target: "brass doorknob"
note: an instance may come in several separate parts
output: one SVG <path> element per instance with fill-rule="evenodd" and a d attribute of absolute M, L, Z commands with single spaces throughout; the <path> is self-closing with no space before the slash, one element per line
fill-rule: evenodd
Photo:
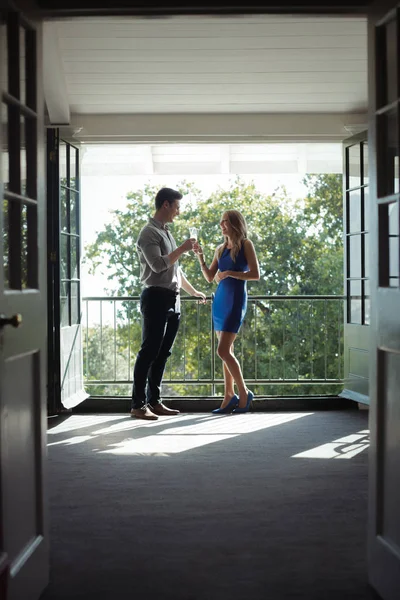
<path fill-rule="evenodd" d="M 22 315 L 20 314 L 16 314 L 9 318 L 2 314 L 0 314 L 0 329 L 1 329 L 7 325 L 11 325 L 12 327 L 17 328 L 21 325 L 22 321 Z"/>

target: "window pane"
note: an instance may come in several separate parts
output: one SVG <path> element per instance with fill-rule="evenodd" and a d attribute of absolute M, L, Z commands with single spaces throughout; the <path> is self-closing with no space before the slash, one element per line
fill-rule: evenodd
<path fill-rule="evenodd" d="M 398 53 L 397 42 L 397 20 L 395 19 L 386 25 L 386 75 L 387 83 L 386 81 L 387 105 L 398 99 L 397 81 L 398 83 L 397 74 L 397 57 Z"/>
<path fill-rule="evenodd" d="M 25 66 L 26 62 L 26 33 L 24 28 L 20 27 L 20 100 L 22 104 L 26 104 L 26 70 Z"/>
<path fill-rule="evenodd" d="M 361 235 L 355 235 L 349 237 L 349 248 L 350 256 L 349 254 L 350 264 L 350 271 L 349 276 L 352 278 L 361 278 Z"/>
<path fill-rule="evenodd" d="M 398 236 L 394 237 L 389 237 L 389 276 L 390 280 L 389 283 L 390 287 L 398 287 L 399 269 L 399 240 Z"/>
<path fill-rule="evenodd" d="M 5 14 L 1 12 L 0 17 L 0 58 L 1 64 L 0 68 L 1 76 L 1 81 L 0 83 L 2 91 L 8 91 L 8 47 L 7 26 L 6 22 L 2 20 L 5 18 Z"/>
<path fill-rule="evenodd" d="M 399 192 L 399 167 L 398 138 L 397 129 L 398 125 L 397 110 L 392 110 L 387 113 L 382 115 L 378 121 L 378 153 L 381 157 L 383 162 L 382 169 L 378 168 L 378 197 L 384 197 Z"/>
<path fill-rule="evenodd" d="M 389 205 L 388 209 L 389 227 L 389 285 L 392 287 L 397 287 L 399 283 L 398 279 L 399 277 L 399 206 L 397 202 Z"/>
<path fill-rule="evenodd" d="M 2 142 L 2 178 L 5 190 L 9 188 L 9 162 L 8 139 L 8 109 L 6 104 L 2 104 Z"/>
<path fill-rule="evenodd" d="M 9 266 L 8 270 L 9 284 L 10 289 L 20 290 L 22 285 L 21 278 L 21 270 L 22 266 L 21 262 L 22 248 L 22 207 L 19 201 L 14 201 L 8 200 L 8 234 Z"/>
<path fill-rule="evenodd" d="M 2 234 L 3 242 L 3 262 L 4 284 L 5 288 L 9 288 L 9 238 L 8 215 L 8 201 L 3 199 L 3 230 Z"/>
<path fill-rule="evenodd" d="M 352 280 L 349 282 L 350 286 L 350 296 L 355 297 L 361 297 L 362 291 L 362 281 L 360 280 Z"/>
<path fill-rule="evenodd" d="M 70 187 L 74 189 L 78 189 L 77 170 L 78 165 L 77 163 L 77 159 L 78 153 L 76 149 L 74 147 L 70 146 Z"/>
<path fill-rule="evenodd" d="M 79 323 L 80 319 L 79 318 L 79 283 L 75 282 L 71 282 L 71 325 Z"/>
<path fill-rule="evenodd" d="M 77 228 L 77 220 L 78 198 L 78 193 L 70 191 L 69 195 L 70 199 L 70 229 L 71 233 L 78 233 Z"/>
<path fill-rule="evenodd" d="M 365 297 L 364 302 L 364 324 L 366 325 L 370 325 L 370 299 L 369 297 Z"/>
<path fill-rule="evenodd" d="M 26 205 L 22 205 L 21 226 L 21 277 L 21 288 L 28 288 L 28 230 L 27 209 Z"/>
<path fill-rule="evenodd" d="M 349 233 L 357 232 L 361 232 L 361 191 L 359 190 L 348 193 L 349 201 Z"/>
<path fill-rule="evenodd" d="M 362 302 L 361 299 L 355 298 L 350 298 L 350 322 L 354 324 L 360 324 L 362 323 L 361 316 L 361 306 Z"/>
<path fill-rule="evenodd" d="M 357 144 L 348 148 L 349 172 L 349 188 L 353 188 L 361 186 L 361 169 L 360 148 L 360 144 Z"/>
<path fill-rule="evenodd" d="M 77 246 L 79 242 L 79 238 L 77 238 L 73 236 L 72 235 L 70 239 L 71 249 L 71 279 L 79 279 L 78 262 L 78 250 Z"/>
<path fill-rule="evenodd" d="M 369 182 L 369 170 L 368 149 L 368 145 L 367 143 L 363 143 L 363 170 L 364 168 L 363 175 L 363 184 L 368 186 Z"/>
<path fill-rule="evenodd" d="M 371 208 L 369 202 L 369 188 L 367 187 L 363 189 L 364 214 L 364 225 L 363 229 L 366 231 L 369 231 L 370 223 L 370 210 Z"/>
<path fill-rule="evenodd" d="M 60 141 L 59 152 L 59 170 L 60 184 L 66 186 L 67 186 L 67 153 L 66 146 L 65 142 Z"/>
<path fill-rule="evenodd" d="M 370 323 L 370 281 L 365 279 L 364 284 L 364 314 L 365 312 L 364 320 L 364 324 L 369 325 Z"/>
<path fill-rule="evenodd" d="M 363 234 L 364 244 L 364 277 L 369 277 L 370 273 L 370 263 L 369 246 L 369 242 L 370 238 L 369 234 Z"/>
<path fill-rule="evenodd" d="M 27 182 L 27 171 L 26 148 L 26 125 L 25 118 L 21 116 L 20 121 L 20 155 L 21 189 L 21 194 L 26 196 Z"/>
<path fill-rule="evenodd" d="M 399 206 L 397 202 L 395 203 L 391 203 L 388 208 L 389 220 L 389 236 L 399 236 Z"/>
<path fill-rule="evenodd" d="M 350 285 L 350 323 L 361 323 L 361 296 L 362 284 L 361 280 L 349 281 Z"/>
<path fill-rule="evenodd" d="M 61 231 L 67 232 L 68 230 L 68 226 L 67 209 L 68 211 L 67 202 L 67 189 L 62 186 L 61 185 L 60 192 L 60 210 L 61 214 L 60 219 Z"/>
<path fill-rule="evenodd" d="M 69 326 L 69 301 L 70 291 L 69 286 L 70 286 L 69 282 L 61 282 L 60 311 L 61 309 L 61 326 Z"/>
<path fill-rule="evenodd" d="M 69 275 L 68 264 L 68 245 L 69 239 L 67 235 L 61 234 L 60 247 L 60 269 L 61 279 L 70 279 Z"/>

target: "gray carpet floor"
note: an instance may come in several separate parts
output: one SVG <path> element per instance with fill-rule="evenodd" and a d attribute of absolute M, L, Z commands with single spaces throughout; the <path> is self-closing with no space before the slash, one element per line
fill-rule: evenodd
<path fill-rule="evenodd" d="M 42 600 L 86 599 L 109 600 L 147 599 L 170 600 L 280 600 L 293 599 L 316 600 L 368 600 L 374 596 L 367 585 L 366 554 L 368 413 L 360 411 L 337 411 L 260 413 L 214 417 L 209 414 L 186 414 L 175 417 L 164 417 L 155 423 L 147 424 L 122 415 L 73 415 L 49 429 L 49 477 L 51 532 L 51 580 Z"/>

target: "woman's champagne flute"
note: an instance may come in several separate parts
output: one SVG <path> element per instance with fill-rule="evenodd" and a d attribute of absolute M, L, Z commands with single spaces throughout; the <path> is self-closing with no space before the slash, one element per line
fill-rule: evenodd
<path fill-rule="evenodd" d="M 190 236 L 190 238 L 194 238 L 197 242 L 198 238 L 198 230 L 195 226 L 189 228 Z"/>

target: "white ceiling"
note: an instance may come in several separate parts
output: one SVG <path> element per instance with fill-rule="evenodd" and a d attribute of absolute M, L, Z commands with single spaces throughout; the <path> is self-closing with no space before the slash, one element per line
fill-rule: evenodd
<path fill-rule="evenodd" d="M 70 114 L 217 113 L 361 113 L 367 111 L 367 33 L 366 20 L 362 18 L 281 16 L 239 17 L 178 17 L 163 19 L 105 18 L 89 18 L 48 23 L 56 41 L 47 59 L 54 61 L 48 70 L 58 81 L 52 85 L 54 94 L 65 91 Z"/>
<path fill-rule="evenodd" d="M 342 145 L 338 143 L 322 144 L 287 144 L 208 144 L 132 145 L 128 144 L 107 146 L 94 144 L 83 147 L 82 175 L 100 177 L 110 176 L 175 175 L 183 176 L 228 174 L 245 175 L 272 175 L 316 173 L 342 173 Z"/>

